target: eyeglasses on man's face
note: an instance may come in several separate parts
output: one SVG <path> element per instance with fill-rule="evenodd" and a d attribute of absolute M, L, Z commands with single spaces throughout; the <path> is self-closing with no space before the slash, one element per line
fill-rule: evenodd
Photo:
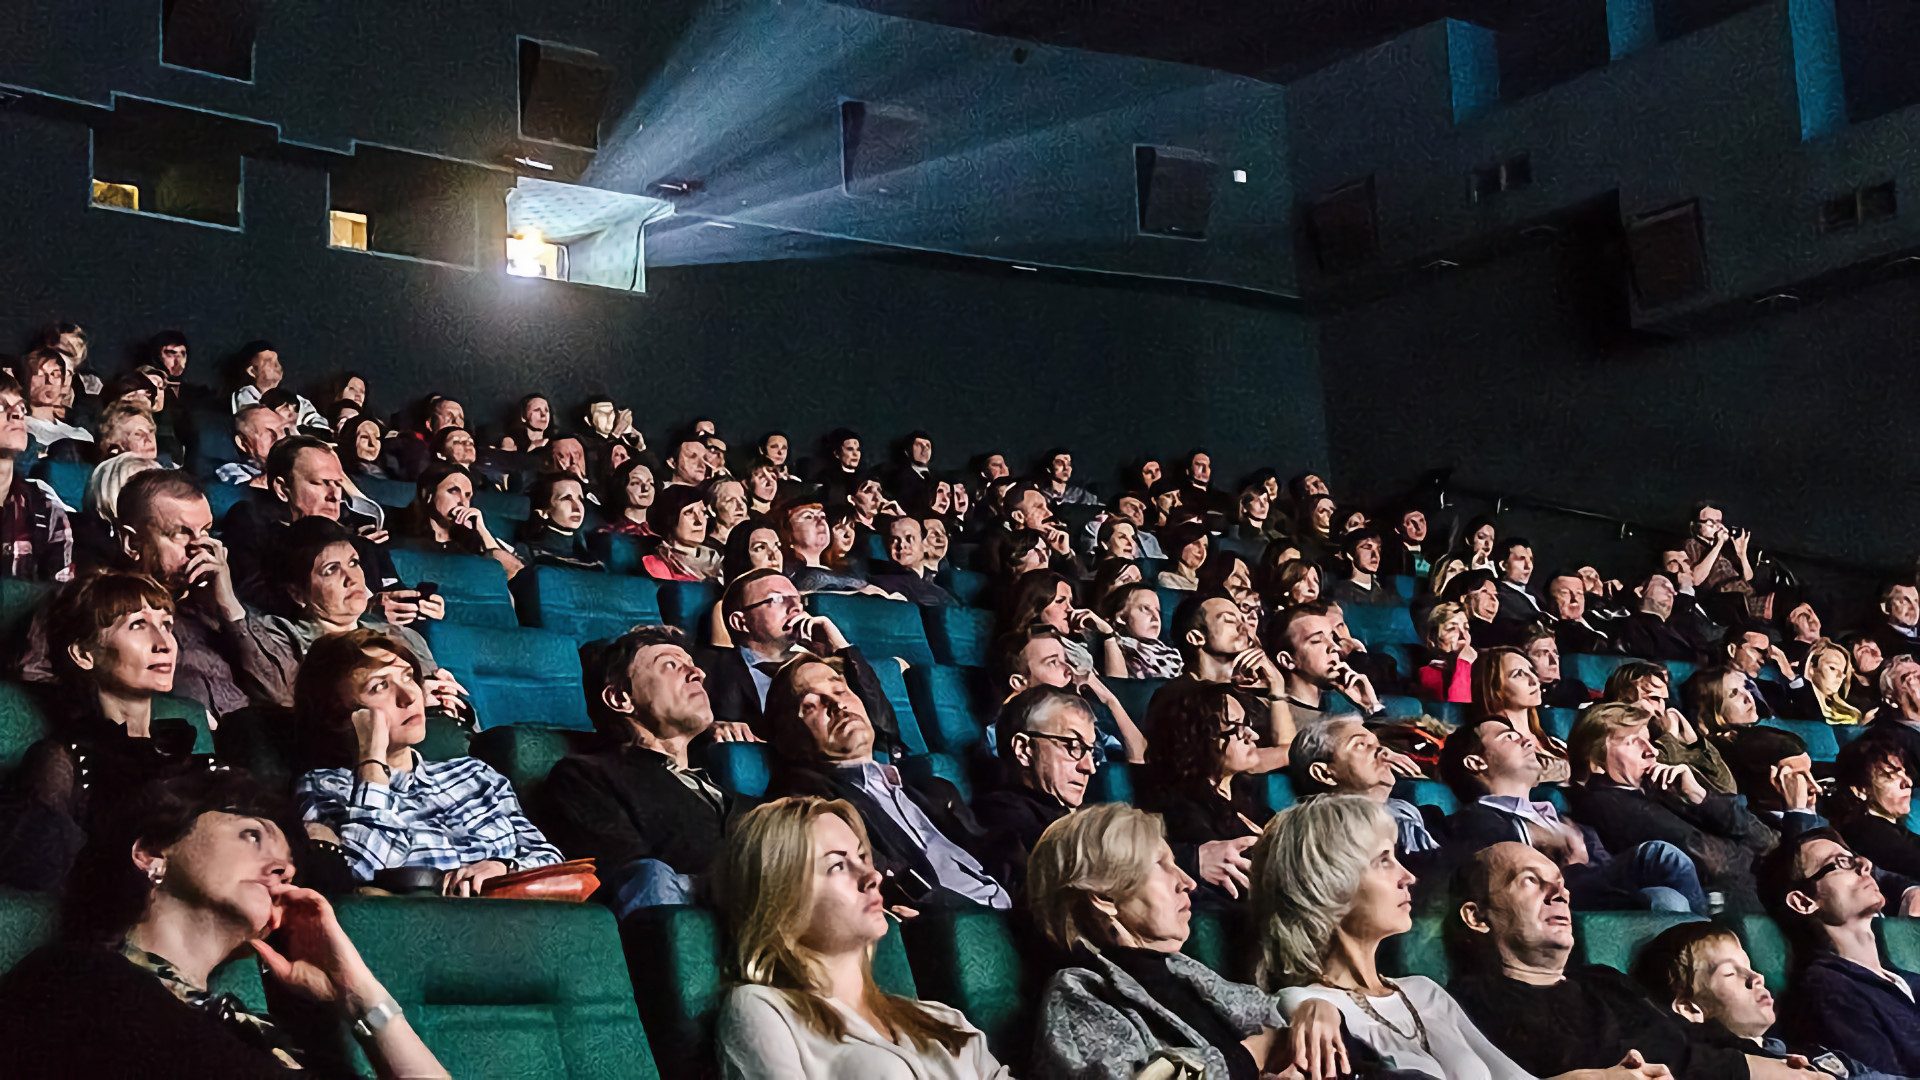
<path fill-rule="evenodd" d="M 1823 878 L 1837 871 L 1869 870 L 1872 864 L 1866 857 L 1850 852 L 1843 851 L 1826 862 L 1817 870 L 1803 878 L 1798 887 L 1803 890 L 1812 888 Z"/>
<path fill-rule="evenodd" d="M 1076 736 L 1039 732 L 1022 732 L 1022 734 L 1031 739 L 1049 740 L 1059 745 L 1063 752 L 1073 761 L 1083 760 L 1094 748 L 1092 744 Z"/>
<path fill-rule="evenodd" d="M 741 608 L 742 612 L 752 611 L 762 607 L 778 604 L 789 610 L 800 610 L 803 606 L 803 599 L 798 593 L 783 593 L 768 597 L 755 603 L 746 605 Z"/>

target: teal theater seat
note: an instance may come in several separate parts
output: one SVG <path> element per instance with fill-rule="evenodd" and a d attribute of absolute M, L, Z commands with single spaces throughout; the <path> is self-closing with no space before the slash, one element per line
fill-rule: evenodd
<path fill-rule="evenodd" d="M 352 481 L 364 496 L 390 509 L 396 509 L 410 505 L 415 496 L 415 485 L 402 480 L 355 477 Z"/>
<path fill-rule="evenodd" d="M 0 578 L 0 645 L 11 644 L 25 636 L 34 611 L 52 591 L 52 584 L 13 578 Z"/>
<path fill-rule="evenodd" d="M 1145 732 L 1147 728 L 1147 715 L 1152 696 L 1170 680 L 1153 678 L 1143 679 L 1130 679 L 1112 678 L 1102 680 L 1125 709 L 1132 720 Z"/>
<path fill-rule="evenodd" d="M 1641 947 L 1664 930 L 1680 923 L 1697 921 L 1702 917 L 1689 914 L 1643 911 L 1574 912 L 1576 937 L 1575 958 L 1579 963 L 1607 965 L 1625 973 Z"/>
<path fill-rule="evenodd" d="M 954 605 L 921 607 L 924 635 L 931 654 L 942 664 L 967 667 L 982 668 L 990 665 L 996 619 L 989 611 Z"/>
<path fill-rule="evenodd" d="M 1759 721 L 1760 725 L 1796 734 L 1805 744 L 1812 760 L 1822 762 L 1832 762 L 1838 757 L 1839 745 L 1833 726 L 1821 720 L 1795 720 L 1772 718 Z"/>
<path fill-rule="evenodd" d="M 1563 708 L 1543 708 L 1540 712 L 1542 726 L 1550 735 L 1563 741 L 1568 738 L 1574 724 L 1579 716 L 1579 710 Z"/>
<path fill-rule="evenodd" d="M 661 619 L 664 623 L 678 627 L 695 643 L 705 643 L 708 639 L 706 621 L 721 595 L 719 584 L 710 581 L 696 582 L 661 581 L 657 583 L 657 600 Z"/>
<path fill-rule="evenodd" d="M 475 626 L 513 628 L 519 625 L 504 568 L 493 559 L 480 556 L 423 552 L 397 547 L 391 552 L 397 574 L 409 587 L 424 582 L 435 582 L 446 602 L 446 621 Z"/>
<path fill-rule="evenodd" d="M 1371 605 L 1353 604 L 1342 607 L 1350 633 L 1370 649 L 1396 644 L 1407 645 L 1419 644 L 1420 639 L 1407 608 L 1399 605 Z"/>
<path fill-rule="evenodd" d="M 1296 801 L 1294 789 L 1289 776 L 1283 771 L 1274 771 L 1255 777 L 1259 784 L 1256 788 L 1257 796 L 1271 813 L 1277 813 L 1292 806 Z"/>
<path fill-rule="evenodd" d="M 544 784 L 555 765 L 568 754 L 589 749 L 592 737 L 581 732 L 534 724 L 516 724 L 492 728 L 477 734 L 472 740 L 468 753 L 491 766 L 509 780 L 524 807 L 532 808 L 540 803 Z"/>
<path fill-rule="evenodd" d="M 453 1077 L 472 1078 L 579 1080 L 655 1080 L 659 1075 L 639 1016 L 613 913 L 599 905 L 517 900 L 343 897 L 335 903 L 340 922 L 415 1029 Z"/>
<path fill-rule="evenodd" d="M 985 595 L 990 584 L 990 580 L 986 574 L 962 568 L 954 568 L 947 576 L 945 587 L 962 605 L 976 606 Z"/>
<path fill-rule="evenodd" d="M 1443 813 L 1452 814 L 1458 809 L 1458 802 L 1452 790 L 1438 781 L 1416 778 L 1398 780 L 1392 793 L 1397 797 L 1418 806 L 1432 806 L 1440 809 Z"/>
<path fill-rule="evenodd" d="M 593 729 L 586 708 L 578 650 L 572 639 L 547 631 L 520 627 L 490 628 L 447 622 L 427 622 L 422 629 L 437 659 L 471 694 L 480 730 L 523 722 L 581 731 Z"/>
<path fill-rule="evenodd" d="M 919 725 L 909 688 L 899 664 L 892 658 L 882 656 L 872 663 L 872 669 L 889 703 L 894 711 L 901 739 L 908 754 L 926 754 L 929 749 Z"/>
<path fill-rule="evenodd" d="M 500 524 L 524 522 L 529 519 L 531 513 L 527 495 L 484 489 L 474 491 L 471 504 L 483 513 L 486 521 Z M 498 530 L 497 535 L 509 534 L 514 530 L 507 528 Z"/>
<path fill-rule="evenodd" d="M 213 518 L 216 522 L 223 520 L 229 510 L 243 499 L 251 489 L 248 485 L 216 482 L 207 483 L 205 489 L 206 495 Z"/>
<path fill-rule="evenodd" d="M 1388 938 L 1381 943 L 1378 970 L 1391 976 L 1423 975 L 1445 986 L 1451 974 L 1451 961 L 1445 945 L 1444 929 L 1447 919 L 1454 916 L 1416 915 L 1410 932 Z"/>
<path fill-rule="evenodd" d="M 908 925 L 905 932 L 907 951 L 921 995 L 957 1008 L 985 1034 L 996 1057 L 1004 1061 L 1021 1061 L 1026 1055 L 1033 1020 L 1027 970 L 1005 913 L 983 909 L 960 911 L 925 911 Z"/>
<path fill-rule="evenodd" d="M 1577 678 L 1591 690 L 1600 691 L 1614 670 L 1623 664 L 1630 662 L 1633 658 L 1621 656 L 1577 653 L 1563 657 L 1562 670 Z"/>
<path fill-rule="evenodd" d="M 77 512 L 83 508 L 86 488 L 95 466 L 82 462 L 67 462 L 42 459 L 31 471 L 35 478 L 44 480 L 55 492 L 63 503 Z"/>
<path fill-rule="evenodd" d="M 987 691 L 985 674 L 979 670 L 942 665 L 910 668 L 904 678 L 926 747 L 933 751 L 959 754 L 986 736 L 985 727 L 993 721 L 998 704 Z"/>
<path fill-rule="evenodd" d="M 559 633 L 579 644 L 598 639 L 616 638 L 638 625 L 661 623 L 656 583 L 649 578 L 549 566 L 532 566 L 523 571 L 512 583 L 522 624 Z"/>
<path fill-rule="evenodd" d="M 1109 760 L 1101 765 L 1089 781 L 1085 798 L 1086 804 L 1107 803 L 1133 803 L 1135 799 L 1135 767 L 1129 762 Z"/>
<path fill-rule="evenodd" d="M 770 783 L 771 769 L 771 754 L 764 743 L 728 742 L 714 742 L 707 748 L 706 767 L 718 786 L 737 795 L 757 800 L 764 796 Z"/>
<path fill-rule="evenodd" d="M 877 664 L 881 658 L 897 657 L 917 666 L 935 664 L 935 654 L 930 648 L 919 605 L 872 595 L 817 593 L 806 598 L 811 613 L 831 619 L 852 645 L 858 646 L 867 658 Z"/>

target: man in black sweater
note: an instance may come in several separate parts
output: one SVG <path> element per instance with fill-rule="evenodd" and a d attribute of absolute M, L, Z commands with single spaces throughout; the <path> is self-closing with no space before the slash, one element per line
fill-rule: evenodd
<path fill-rule="evenodd" d="M 1637 1052 L 1647 1062 L 1666 1065 L 1679 1080 L 1787 1080 L 1795 1074 L 1785 1062 L 1713 1043 L 1703 1030 L 1658 1005 L 1622 972 L 1600 965 L 1567 968 L 1574 941 L 1569 895 L 1555 863 L 1526 844 L 1508 841 L 1480 851 L 1457 875 L 1458 917 L 1478 962 L 1471 971 L 1450 981 L 1448 989 L 1484 1035 L 1530 1074 L 1547 1077 L 1582 1069 L 1605 1069 Z"/>
<path fill-rule="evenodd" d="M 992 731 L 1007 782 L 1003 787 L 979 795 L 973 802 L 974 815 L 989 835 L 982 849 L 988 871 L 1017 890 L 1024 878 L 1027 855 L 1048 825 L 1081 806 L 1097 766 L 1093 749 L 1099 737 L 1091 709 L 1083 699 L 1066 689 L 1038 683 L 1009 699 Z"/>
<path fill-rule="evenodd" d="M 600 752 L 566 757 L 554 767 L 536 808 L 542 830 L 570 859 L 593 858 L 603 884 L 600 897 L 622 917 L 641 906 L 690 901 L 694 877 L 706 873 L 722 848 L 733 800 L 689 761 L 689 745 L 715 727 L 704 675 L 686 648 L 685 634 L 670 626 L 644 626 L 628 632 L 603 649 L 589 668 L 590 713 L 609 746 Z M 743 726 L 727 726 L 717 734 L 726 739 L 751 738 Z"/>

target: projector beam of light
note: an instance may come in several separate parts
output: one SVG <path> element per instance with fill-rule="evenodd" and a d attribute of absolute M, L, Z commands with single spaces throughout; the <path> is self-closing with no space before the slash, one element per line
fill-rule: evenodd
<path fill-rule="evenodd" d="M 704 13 L 602 145 L 581 184 L 666 199 L 675 215 L 647 228 L 647 264 L 671 265 L 833 255 L 875 244 L 1048 266 L 1210 281 L 1291 293 L 1290 187 L 1284 180 L 1231 183 L 1232 170 L 1284 179 L 1286 118 L 1281 87 L 1199 69 L 1124 57 L 1033 47 L 1028 64 L 1011 61 L 1014 42 L 811 0 L 750 0 Z M 1178 147 L 1204 154 L 1216 166 L 1207 244 L 1139 234 L 1134 146 Z M 919 118 L 906 128 L 908 166 L 869 179 L 850 195 L 842 180 L 841 106 L 848 99 L 867 103 L 867 114 Z"/>

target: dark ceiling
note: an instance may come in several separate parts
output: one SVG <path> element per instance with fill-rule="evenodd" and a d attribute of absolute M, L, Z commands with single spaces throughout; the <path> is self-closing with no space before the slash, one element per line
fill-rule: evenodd
<path fill-rule="evenodd" d="M 1450 15 L 1500 32 L 1503 74 L 1509 94 L 1539 88 L 1608 61 L 1605 0 L 1114 0 L 850 0 L 871 10 L 1040 43 L 1176 61 L 1283 83 L 1412 28 Z M 1654 0 L 1661 37 L 1672 37 L 1754 4 L 1758 0 Z"/>

